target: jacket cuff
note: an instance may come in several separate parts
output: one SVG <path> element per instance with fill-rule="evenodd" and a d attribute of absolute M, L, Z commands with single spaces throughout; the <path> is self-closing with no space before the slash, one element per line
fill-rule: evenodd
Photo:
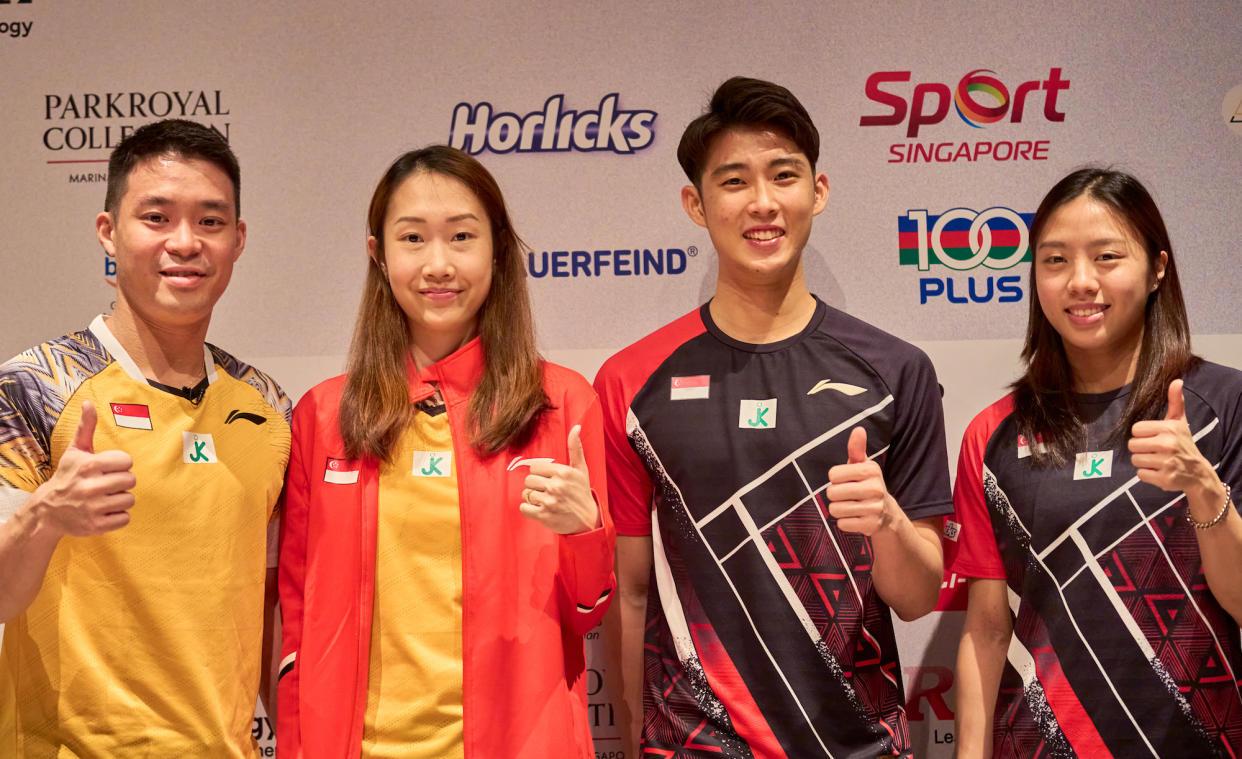
<path fill-rule="evenodd" d="M 559 553 L 562 576 L 570 596 L 576 604 L 578 612 L 585 614 L 591 613 L 608 599 L 612 592 L 612 564 L 611 533 L 604 525 L 593 530 L 575 535 L 559 535 Z"/>

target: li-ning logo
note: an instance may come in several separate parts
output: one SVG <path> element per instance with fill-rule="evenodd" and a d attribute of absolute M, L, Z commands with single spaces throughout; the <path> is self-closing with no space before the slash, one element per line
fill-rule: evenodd
<path fill-rule="evenodd" d="M 261 425 L 267 421 L 266 418 L 260 415 L 234 409 L 226 417 L 226 424 L 230 424 L 236 421 L 243 420 L 248 421 L 256 425 Z"/>
<path fill-rule="evenodd" d="M 460 102 L 454 109 L 449 144 L 474 155 L 486 150 L 494 153 L 568 151 L 573 150 L 585 152 L 608 150 L 618 153 L 629 154 L 649 146 L 653 139 L 652 125 L 657 115 L 654 111 L 618 109 L 619 93 L 611 93 L 602 98 L 597 109 L 583 111 L 563 110 L 565 95 L 559 94 L 549 97 L 542 110 L 529 112 L 523 116 L 510 112 L 493 113 L 493 105 L 487 102 L 473 104 Z"/>
<path fill-rule="evenodd" d="M 812 395 L 825 390 L 833 390 L 852 397 L 860 394 L 866 392 L 865 388 L 850 384 L 841 382 L 834 382 L 830 379 L 826 379 L 818 382 L 807 392 L 807 395 Z"/>

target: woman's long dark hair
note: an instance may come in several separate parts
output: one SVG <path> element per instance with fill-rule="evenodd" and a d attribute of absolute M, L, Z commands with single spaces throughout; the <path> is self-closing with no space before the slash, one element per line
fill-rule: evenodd
<path fill-rule="evenodd" d="M 1164 221 L 1152 197 L 1138 180 L 1126 173 L 1110 169 L 1082 168 L 1064 177 L 1043 198 L 1032 221 L 1029 238 L 1033 254 L 1030 271 L 1030 303 L 1026 339 L 1021 355 L 1027 371 L 1011 385 L 1015 402 L 1014 417 L 1020 432 L 1030 441 L 1042 440 L 1043 446 L 1031 445 L 1036 466 L 1061 465 L 1071 459 L 1083 443 L 1085 430 L 1074 388 L 1075 383 L 1062 340 L 1044 314 L 1035 284 L 1036 251 L 1044 229 L 1053 213 L 1064 205 L 1084 195 L 1111 208 L 1143 244 L 1150 272 L 1154 270 L 1161 251 L 1168 253 L 1163 278 L 1146 303 L 1143 334 L 1135 373 L 1125 409 L 1108 439 L 1113 445 L 1127 434 L 1135 421 L 1162 417 L 1166 406 L 1168 385 L 1201 360 L 1192 354 L 1189 326 L 1172 247 Z"/>
<path fill-rule="evenodd" d="M 541 361 L 537 350 L 523 259 L 525 248 L 513 229 L 498 183 L 480 162 L 462 151 L 440 144 L 403 154 L 389 168 L 374 190 L 368 214 L 369 234 L 376 239 L 376 260 L 369 260 L 364 292 L 347 363 L 347 378 L 340 405 L 339 424 L 347 457 L 370 456 L 389 462 L 399 438 L 411 419 L 407 371 L 411 329 L 380 267 L 385 260 L 384 227 L 392 195 L 407 178 L 421 171 L 459 179 L 476 197 L 489 217 L 494 265 L 490 288 L 478 314 L 479 337 L 485 358 L 482 375 L 468 402 L 472 447 L 487 457 L 527 438 L 549 403 L 543 389 Z"/>

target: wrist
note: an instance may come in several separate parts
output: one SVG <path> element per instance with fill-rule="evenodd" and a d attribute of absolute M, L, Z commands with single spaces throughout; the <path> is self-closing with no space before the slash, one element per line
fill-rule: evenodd
<path fill-rule="evenodd" d="M 14 516 L 14 520 L 18 525 L 20 533 L 28 540 L 50 540 L 54 542 L 64 535 L 64 531 L 59 529 L 52 515 L 53 508 L 46 496 L 46 483 L 36 490 Z"/>
<path fill-rule="evenodd" d="M 899 537 L 905 532 L 913 529 L 913 525 L 898 504 L 891 494 L 886 493 L 884 497 L 884 509 L 881 524 L 881 530 L 889 532 Z"/>
<path fill-rule="evenodd" d="M 1210 520 L 1219 512 L 1226 499 L 1226 487 L 1216 475 L 1214 470 L 1204 477 L 1197 480 L 1194 484 L 1183 491 L 1186 495 L 1188 512 L 1190 516 L 1200 521 Z"/>
<path fill-rule="evenodd" d="M 1198 516 L 1194 511 L 1194 504 L 1188 503 L 1186 518 L 1190 525 L 1200 531 L 1210 529 L 1226 519 L 1230 510 L 1234 508 L 1231 492 L 1231 488 L 1227 485 L 1223 485 L 1223 491 L 1219 508 L 1211 518 L 1202 518 L 1202 508 Z"/>

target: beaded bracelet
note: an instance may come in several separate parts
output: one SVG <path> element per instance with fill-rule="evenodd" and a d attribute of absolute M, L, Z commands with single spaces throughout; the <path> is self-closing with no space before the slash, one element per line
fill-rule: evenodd
<path fill-rule="evenodd" d="M 1232 504 L 1231 491 L 1230 485 L 1224 483 L 1226 499 L 1220 511 L 1212 520 L 1205 522 L 1199 522 L 1192 517 L 1188 508 L 1186 515 L 1187 522 L 1197 529 L 1204 530 L 1213 527 L 1224 519 L 1225 515 Z"/>

